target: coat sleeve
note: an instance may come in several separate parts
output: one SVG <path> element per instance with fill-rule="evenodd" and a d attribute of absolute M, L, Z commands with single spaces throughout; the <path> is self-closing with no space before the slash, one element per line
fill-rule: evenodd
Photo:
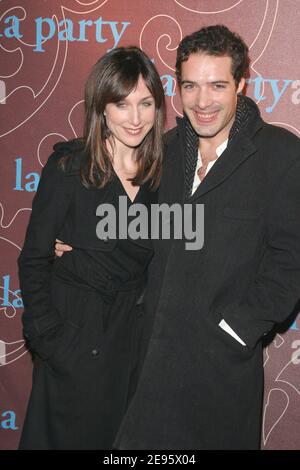
<path fill-rule="evenodd" d="M 27 340 L 30 348 L 46 358 L 50 353 L 51 338 L 56 335 L 62 325 L 62 319 L 51 303 L 51 274 L 54 257 L 54 246 L 55 240 L 65 220 L 71 201 L 72 192 L 71 185 L 71 178 L 58 168 L 58 161 L 62 155 L 56 144 L 56 151 L 50 157 L 42 172 L 38 189 L 32 204 L 32 211 L 25 239 L 24 246 L 18 259 L 20 286 L 24 304 L 23 323 L 24 336 Z"/>
<path fill-rule="evenodd" d="M 260 339 L 271 330 L 276 323 L 283 322 L 294 310 L 300 297 L 300 169 L 300 158 L 297 158 L 297 162 L 293 164 L 281 183 L 270 209 L 267 220 L 267 246 L 255 279 L 242 301 L 227 306 L 220 314 L 234 331 L 244 340 L 248 347 L 253 348 Z"/>

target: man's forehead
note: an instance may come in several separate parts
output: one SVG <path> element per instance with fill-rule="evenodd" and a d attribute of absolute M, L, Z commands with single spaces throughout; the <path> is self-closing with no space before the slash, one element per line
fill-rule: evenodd
<path fill-rule="evenodd" d="M 233 78 L 232 71 L 232 61 L 231 57 L 227 56 L 217 56 L 200 52 L 190 54 L 189 58 L 181 64 L 182 79 L 190 80 L 188 76 L 194 76 L 196 80 L 196 78 L 200 76 L 205 76 L 207 79 L 210 75 L 214 80 L 217 75 L 222 79 L 222 77 Z M 185 79 L 185 74 L 187 76 Z"/>

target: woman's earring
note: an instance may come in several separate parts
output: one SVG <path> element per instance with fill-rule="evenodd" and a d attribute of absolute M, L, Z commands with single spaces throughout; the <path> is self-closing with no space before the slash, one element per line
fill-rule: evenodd
<path fill-rule="evenodd" d="M 104 110 L 103 114 L 106 118 L 106 112 Z"/>

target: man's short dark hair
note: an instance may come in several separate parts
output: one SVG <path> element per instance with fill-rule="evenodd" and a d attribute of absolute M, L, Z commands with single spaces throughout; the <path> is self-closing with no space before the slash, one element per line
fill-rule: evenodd
<path fill-rule="evenodd" d="M 190 55 L 198 52 L 220 57 L 225 56 L 231 57 L 232 61 L 232 74 L 237 85 L 238 85 L 242 77 L 245 77 L 249 64 L 248 47 L 239 35 L 231 31 L 225 25 L 211 25 L 213 26 L 204 27 L 197 31 L 183 38 L 178 47 L 176 62 L 176 75 L 179 85 L 181 82 L 181 66 L 182 62 L 187 61 Z"/>

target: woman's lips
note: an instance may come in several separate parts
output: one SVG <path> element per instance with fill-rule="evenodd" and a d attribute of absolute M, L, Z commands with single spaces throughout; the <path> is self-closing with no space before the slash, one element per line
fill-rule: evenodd
<path fill-rule="evenodd" d="M 143 127 L 141 127 L 136 129 L 124 128 L 127 133 L 133 136 L 138 135 L 143 132 Z"/>

